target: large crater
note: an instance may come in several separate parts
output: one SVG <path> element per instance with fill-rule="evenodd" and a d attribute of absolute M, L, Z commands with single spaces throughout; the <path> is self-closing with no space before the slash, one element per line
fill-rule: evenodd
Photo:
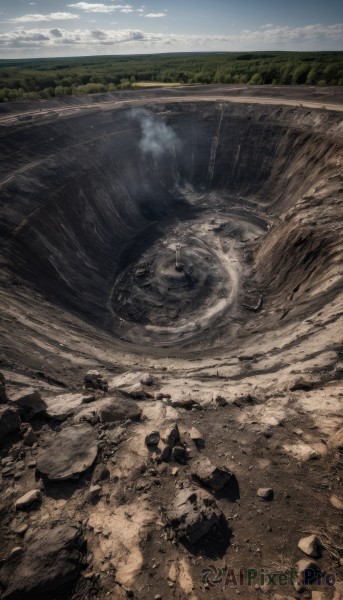
<path fill-rule="evenodd" d="M 338 113 L 299 107 L 227 102 L 220 99 L 188 98 L 181 95 L 179 99 L 153 99 L 137 109 L 137 101 L 116 102 L 95 106 L 42 110 L 2 123 L 2 136 L 7 139 L 3 157 L 3 260 L 7 270 L 44 295 L 53 304 L 75 314 L 113 337 L 144 351 L 145 347 L 209 349 L 273 328 L 281 321 L 307 319 L 339 294 L 341 282 L 337 266 L 341 250 L 342 150 Z M 176 269 L 176 247 L 181 255 Z"/>

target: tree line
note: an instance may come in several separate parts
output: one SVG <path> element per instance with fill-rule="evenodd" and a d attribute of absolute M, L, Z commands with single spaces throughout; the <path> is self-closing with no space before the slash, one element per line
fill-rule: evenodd
<path fill-rule="evenodd" d="M 343 85 L 343 52 L 257 52 L 235 53 L 203 53 L 89 57 L 46 59 L 0 60 L 0 103 L 14 100 L 43 99 L 56 96 L 108 92 L 124 89 L 133 89 L 143 82 L 190 84 L 238 84 L 261 85 L 303 85 L 330 86 Z"/>

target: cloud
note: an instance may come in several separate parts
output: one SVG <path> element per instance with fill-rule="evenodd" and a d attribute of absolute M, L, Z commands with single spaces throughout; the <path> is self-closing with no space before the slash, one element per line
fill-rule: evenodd
<path fill-rule="evenodd" d="M 38 22 L 58 20 L 72 20 L 80 18 L 77 14 L 75 14 L 64 12 L 55 12 L 57 13 L 41 14 L 27 14 L 20 17 L 11 19 L 10 22 L 18 24 L 22 23 L 33 22 Z"/>
<path fill-rule="evenodd" d="M 101 3 L 96 3 L 96 4 L 85 2 L 80 2 L 76 3 L 67 5 L 68 7 L 73 8 L 87 12 L 100 13 L 106 13 L 119 12 L 126 13 L 133 12 L 133 8 L 130 4 L 122 5 L 109 5 Z"/>
<path fill-rule="evenodd" d="M 161 18 L 166 16 L 166 13 L 164 12 L 157 12 L 155 13 L 148 13 L 144 15 L 144 17 L 149 18 Z"/>
<path fill-rule="evenodd" d="M 296 28 L 285 26 L 280 26 L 252 31 L 241 32 L 236 35 L 219 35 L 215 36 L 191 35 L 185 35 L 170 33 L 156 33 L 146 32 L 139 29 L 77 29 L 72 31 L 61 28 L 47 29 L 21 29 L 0 33 L 0 49 L 3 53 L 7 49 L 11 51 L 16 50 L 22 54 L 30 51 L 49 54 L 63 53 L 63 46 L 70 56 L 72 46 L 76 52 L 94 53 L 104 51 L 105 47 L 109 53 L 114 50 L 129 53 L 133 49 L 158 51 L 163 48 L 181 51 L 195 51 L 200 49 L 215 50 L 219 48 L 225 51 L 243 50 L 288 49 L 296 49 L 332 47 L 340 47 L 343 36 L 343 24 L 337 24 L 325 26 L 319 24 Z"/>

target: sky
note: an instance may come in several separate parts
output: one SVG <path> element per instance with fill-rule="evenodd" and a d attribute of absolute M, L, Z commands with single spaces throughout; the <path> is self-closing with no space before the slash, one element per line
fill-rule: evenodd
<path fill-rule="evenodd" d="M 304 50 L 343 50 L 343 0 L 141 0 L 106 0 L 93 2 L 73 0 L 0 0 L 0 58 L 15 58 L 135 54 L 201 51 Z"/>

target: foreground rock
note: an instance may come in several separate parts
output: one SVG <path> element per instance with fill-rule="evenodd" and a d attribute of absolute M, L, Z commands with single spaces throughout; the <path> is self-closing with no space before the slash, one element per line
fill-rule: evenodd
<path fill-rule="evenodd" d="M 7 401 L 7 395 L 5 383 L 5 378 L 3 374 L 3 373 L 0 372 L 0 404 L 5 404 Z"/>
<path fill-rule="evenodd" d="M 33 504 L 33 503 L 38 502 L 41 498 L 41 494 L 40 490 L 36 489 L 28 492 L 23 496 L 16 501 L 15 504 L 15 509 L 18 510 L 23 510 L 27 508 Z"/>
<path fill-rule="evenodd" d="M 316 558 L 320 557 L 322 548 L 321 544 L 319 540 L 315 535 L 312 535 L 301 539 L 298 544 L 299 549 L 303 551 L 307 555 L 311 557 Z"/>
<path fill-rule="evenodd" d="M 20 430 L 21 422 L 17 411 L 7 405 L 0 405 L 0 444 L 7 438 L 7 436 Z"/>
<path fill-rule="evenodd" d="M 98 407 L 97 414 L 101 423 L 113 423 L 125 421 L 129 419 L 133 421 L 137 421 L 141 418 L 142 412 L 136 403 L 127 399 L 119 398 L 110 398 L 101 402 Z"/>
<path fill-rule="evenodd" d="M 93 464 L 97 455 L 98 449 L 98 445 L 91 427 L 85 424 L 81 424 L 68 427 L 57 434 L 53 438 L 45 448 L 40 451 L 37 457 L 37 470 L 51 481 L 59 481 L 77 477 Z"/>
<path fill-rule="evenodd" d="M 74 414 L 77 409 L 84 403 L 84 398 L 83 394 L 77 393 L 66 393 L 46 400 L 46 413 L 48 417 L 61 421 L 65 420 Z"/>
<path fill-rule="evenodd" d="M 110 383 L 110 389 L 114 389 L 119 390 L 135 399 L 143 399 L 152 395 L 146 390 L 144 386 L 151 386 L 153 382 L 152 376 L 147 372 L 137 371 L 139 372 L 128 372 L 114 378 Z"/>
<path fill-rule="evenodd" d="M 191 468 L 191 472 L 192 476 L 199 480 L 205 485 L 215 490 L 221 490 L 231 479 L 233 474 L 224 468 L 220 468 L 215 466 L 209 459 L 204 457 L 193 462 Z"/>
<path fill-rule="evenodd" d="M 35 416 L 44 412 L 46 408 L 46 404 L 42 398 L 39 392 L 33 388 L 28 388 L 25 390 L 23 390 L 14 394 L 10 396 L 10 402 L 20 410 L 21 414 L 24 414 L 27 418 L 31 418 Z"/>
<path fill-rule="evenodd" d="M 69 525 L 60 525 L 54 528 L 41 529 L 35 532 L 28 541 L 28 546 L 25 551 L 17 554 L 2 565 L 0 569 L 0 583 L 4 590 L 1 598 L 8 600 L 17 600 L 37 597 L 44 594 L 44 598 L 49 598 L 49 592 L 53 592 L 67 583 L 78 577 L 83 556 L 81 550 L 83 541 L 80 528 Z"/>
<path fill-rule="evenodd" d="M 85 404 L 80 407 L 72 419 L 73 422 L 87 421 L 93 425 L 99 421 L 104 424 L 119 423 L 123 422 L 129 419 L 132 421 L 139 421 L 141 417 L 142 412 L 136 403 L 126 398 L 121 398 L 117 397 L 113 398 L 109 397 L 94 401 L 89 404 Z"/>
<path fill-rule="evenodd" d="M 168 521 L 176 532 L 179 538 L 184 539 L 193 544 L 197 542 L 214 528 L 220 524 L 224 517 L 213 498 L 209 494 L 202 490 L 190 488 L 184 488 L 178 492 L 175 498 L 167 512 L 167 517 Z"/>

